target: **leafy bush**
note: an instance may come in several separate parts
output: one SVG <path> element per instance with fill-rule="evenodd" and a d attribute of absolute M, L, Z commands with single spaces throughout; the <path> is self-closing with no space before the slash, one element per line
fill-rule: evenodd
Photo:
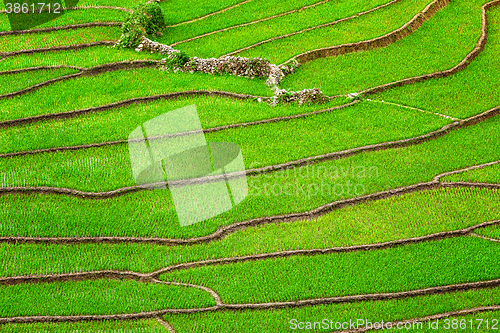
<path fill-rule="evenodd" d="M 182 70 L 184 66 L 190 59 L 189 55 L 183 51 L 178 51 L 173 53 L 172 53 L 166 58 L 162 60 L 162 66 L 163 70 L 169 69 L 170 70 L 179 71 L 177 70 Z"/>
<path fill-rule="evenodd" d="M 132 13 L 131 12 L 122 26 L 122 35 L 116 45 L 127 48 L 133 48 L 138 45 L 142 36 L 146 36 L 150 37 L 157 36 L 161 36 L 163 31 L 166 27 L 163 14 L 161 8 L 157 2 L 152 2 L 139 5 L 135 7 Z"/>

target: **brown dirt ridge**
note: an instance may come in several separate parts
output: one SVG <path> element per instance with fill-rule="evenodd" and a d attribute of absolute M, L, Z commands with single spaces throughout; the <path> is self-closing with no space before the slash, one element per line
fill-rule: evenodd
<path fill-rule="evenodd" d="M 220 176 L 210 176 L 193 179 L 173 181 L 168 182 L 168 186 L 184 186 L 194 184 L 198 184 L 256 175 L 266 174 L 329 160 L 339 159 L 365 152 L 391 149 L 409 146 L 432 140 L 447 134 L 454 130 L 471 126 L 491 118 L 500 112 L 500 105 L 494 108 L 464 120 L 456 121 L 450 124 L 444 126 L 440 129 L 423 135 L 407 139 L 370 145 L 301 159 L 277 165 L 273 165 L 265 167 L 230 173 Z M 134 192 L 141 190 L 145 190 L 145 186 L 131 186 L 127 187 L 105 192 L 88 192 L 65 188 L 49 187 L 6 187 L 0 188 L 0 195 L 19 193 L 34 193 L 67 195 L 77 197 L 89 199 L 100 199 L 109 198 Z M 172 98 L 181 94 L 192 95 L 219 94 L 241 98 L 256 98 L 256 96 L 242 95 L 230 93 L 199 91 L 194 91 L 190 92 L 175 93 L 135 99 L 126 101 L 129 103 L 134 100 L 150 100 L 160 98 Z M 50 117 L 59 118 L 66 114 L 70 115 L 76 112 L 90 112 L 97 109 L 99 110 L 103 108 L 101 107 L 64 113 L 31 117 L 32 121 L 45 117 L 50 119 Z M 0 123 L 0 128 L 7 123 L 13 123 L 28 119 L 28 118 L 21 119 Z M 125 101 L 106 105 L 109 109 L 114 105 L 124 105 Z M 162 182 L 155 184 L 148 184 L 152 186 L 167 184 L 167 182 Z M 439 182 L 435 180 L 432 182 Z"/>
<path fill-rule="evenodd" d="M 40 316 L 12 317 L 0 318 L 0 324 L 13 323 L 56 322 L 94 321 L 109 320 L 128 320 L 150 318 L 155 318 L 162 315 L 169 314 L 194 313 L 233 310 L 234 311 L 249 309 L 273 309 L 312 306 L 326 304 L 336 304 L 368 301 L 401 299 L 419 296 L 441 294 L 460 291 L 475 290 L 500 286 L 500 279 L 495 280 L 482 281 L 433 287 L 408 291 L 387 293 L 345 296 L 303 300 L 292 302 L 249 303 L 243 304 L 228 304 L 222 303 L 212 307 L 202 308 L 180 309 L 167 309 L 163 310 L 128 314 L 96 315 L 54 316 Z"/>
<path fill-rule="evenodd" d="M 294 57 L 286 62 L 287 63 L 294 59 L 301 63 L 305 63 L 320 58 L 340 55 L 355 52 L 364 51 L 372 49 L 384 47 L 408 36 L 414 31 L 418 29 L 424 22 L 433 17 L 435 13 L 447 6 L 451 0 L 435 0 L 427 6 L 419 13 L 416 15 L 408 22 L 398 29 L 383 36 L 374 38 L 369 40 L 318 49 L 305 52 Z"/>
<path fill-rule="evenodd" d="M 355 14 L 351 16 L 327 23 L 315 26 L 305 29 L 287 34 L 279 36 L 274 37 L 254 44 L 231 52 L 224 56 L 229 56 L 237 54 L 247 50 L 252 49 L 264 44 L 277 40 L 308 32 L 314 30 L 321 28 L 330 26 L 356 18 L 373 12 L 404 0 L 394 0 L 390 2 L 371 9 L 366 11 Z M 290 62 L 293 58 L 286 62 L 286 63 Z"/>
<path fill-rule="evenodd" d="M 33 29 L 25 30 L 1 31 L 0 32 L 0 36 L 5 35 L 14 35 L 33 34 L 37 33 L 57 31 L 62 30 L 66 30 L 84 28 L 92 27 L 113 26 L 117 26 L 121 27 L 122 23 L 120 22 L 90 22 L 88 23 L 74 24 L 62 26 L 42 28 Z"/>
<path fill-rule="evenodd" d="M 481 33 L 474 49 L 457 65 L 450 69 L 419 76 L 409 78 L 385 84 L 367 89 L 359 92 L 358 94 L 368 95 L 388 90 L 393 88 L 411 84 L 435 78 L 442 78 L 450 76 L 466 68 L 484 49 L 486 45 L 488 37 L 488 32 L 487 11 L 491 8 L 500 4 L 500 0 L 495 0 L 483 5 L 481 9 Z"/>
<path fill-rule="evenodd" d="M 268 123 L 286 121 L 310 116 L 324 113 L 352 106 L 360 102 L 358 99 L 349 103 L 342 105 L 326 109 L 295 115 L 278 117 L 242 123 L 237 123 L 204 129 L 199 132 L 208 133 L 215 132 L 231 128 L 245 127 Z M 76 150 L 92 148 L 113 145 L 126 144 L 129 140 L 118 140 L 116 141 L 104 142 L 84 145 L 74 146 L 59 147 L 42 149 L 0 154 L 0 158 L 19 156 L 30 155 L 59 151 L 72 150 Z M 165 137 L 169 137 L 167 136 L 150 137 L 149 139 L 155 139 Z"/>
<path fill-rule="evenodd" d="M 79 44 L 60 46 L 50 47 L 44 48 L 32 49 L 13 51 L 0 53 L 0 58 L 6 58 L 16 56 L 22 54 L 34 54 L 47 52 L 54 51 L 61 51 L 81 49 L 97 46 L 102 46 L 106 45 L 110 46 L 114 45 L 117 41 L 97 41 L 94 42 Z"/>
<path fill-rule="evenodd" d="M 171 47 L 194 40 L 218 33 L 230 30 L 237 28 L 255 24 L 276 18 L 294 13 L 323 4 L 331 0 L 322 0 L 322 1 L 306 6 L 286 12 L 267 17 L 257 20 L 221 29 L 213 31 L 200 35 L 170 44 Z M 400 1 L 402 0 L 397 0 Z"/>
<path fill-rule="evenodd" d="M 171 246 L 207 243 L 225 238 L 228 235 L 240 230 L 252 227 L 273 223 L 277 223 L 290 222 L 307 219 L 313 219 L 326 214 L 334 210 L 371 201 L 375 201 L 420 191 L 442 188 L 461 188 L 466 187 L 465 183 L 458 184 L 450 182 L 444 183 L 434 180 L 429 182 L 421 183 L 353 198 L 334 201 L 305 212 L 280 215 L 256 218 L 245 221 L 234 223 L 220 228 L 216 231 L 207 235 L 193 238 L 181 239 L 146 237 L 60 237 L 36 237 L 8 236 L 0 237 L 0 243 L 26 243 L 75 244 L 104 243 L 118 244 L 119 243 L 139 243 L 146 244 L 167 245 Z M 492 190 L 500 190 L 500 184 L 493 184 L 471 183 L 469 188 L 482 188 Z M 474 230 L 463 231 L 433 235 L 432 237 L 438 238 L 455 237 L 460 234 L 466 234 Z M 384 245 L 382 246 L 392 246 L 398 242 Z M 365 247 L 361 246 L 358 248 L 362 249 Z M 342 251 L 352 251 L 352 249 L 347 250 Z"/>
<path fill-rule="evenodd" d="M 229 92 L 213 90 L 192 90 L 188 91 L 184 91 L 168 93 L 153 96 L 139 97 L 112 103 L 102 106 L 92 107 L 73 111 L 47 114 L 4 121 L 0 123 L 0 128 L 4 128 L 32 123 L 52 119 L 62 119 L 71 118 L 83 114 L 105 111 L 116 108 L 130 105 L 136 103 L 143 103 L 158 100 L 166 100 L 189 96 L 216 96 L 243 100 L 260 98 L 264 100 L 270 99 L 269 97 L 240 94 Z M 89 72 L 95 74 L 98 72 Z"/>
<path fill-rule="evenodd" d="M 159 61 L 155 60 L 135 60 L 133 61 L 125 61 L 105 64 L 89 68 L 69 67 L 68 65 L 67 68 L 74 68 L 80 71 L 79 73 L 71 74 L 62 76 L 39 83 L 21 90 L 6 94 L 0 95 L 0 99 L 8 99 L 23 95 L 53 84 L 59 82 L 65 81 L 79 77 L 97 75 L 105 72 L 109 72 L 128 69 L 135 69 L 147 67 L 154 67 L 159 65 Z M 63 66 L 43 66 L 39 67 L 35 67 L 16 70 L 4 72 L 0 72 L 0 75 L 12 74 L 12 72 L 18 73 L 44 69 L 63 68 Z M 7 122 L 0 123 L 0 129 L 3 123 L 9 123 Z"/>

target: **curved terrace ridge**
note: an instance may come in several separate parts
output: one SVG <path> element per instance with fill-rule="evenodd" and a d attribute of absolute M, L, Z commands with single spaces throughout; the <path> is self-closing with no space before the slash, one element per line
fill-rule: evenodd
<path fill-rule="evenodd" d="M 453 317 L 463 316 L 475 314 L 483 312 L 494 311 L 500 310 L 500 305 L 494 305 L 492 306 L 486 306 L 447 312 L 428 316 L 410 319 L 400 321 L 388 322 L 387 325 L 390 323 L 394 327 L 398 327 L 398 324 L 403 325 L 408 323 L 412 323 L 433 321 L 437 319 L 441 319 Z M 379 330 L 374 328 L 372 329 L 366 327 L 362 328 L 349 330 L 335 331 L 331 333 L 352 333 L 365 332 L 375 330 Z"/>
<path fill-rule="evenodd" d="M 215 176 L 208 176 L 194 179 L 170 181 L 168 186 L 182 186 L 194 184 L 198 184 L 262 174 L 266 174 L 330 160 L 340 159 L 356 155 L 363 152 L 367 152 L 405 147 L 436 139 L 451 132 L 452 131 L 471 126 L 491 118 L 500 112 L 500 105 L 494 108 L 477 115 L 444 126 L 440 129 L 426 134 L 411 138 L 359 147 L 337 152 L 324 154 L 275 165 L 252 169 Z M 34 193 L 66 195 L 89 199 L 104 199 L 135 192 L 146 189 L 136 185 L 105 192 L 89 192 L 66 188 L 48 187 L 4 187 L 0 188 L 0 195 L 19 193 Z M 167 98 L 179 95 L 181 93 L 172 93 L 174 94 L 152 96 L 158 98 Z M 196 94 L 211 94 L 204 91 L 195 91 L 189 93 Z M 224 93 L 230 96 L 235 96 L 241 99 L 241 95 L 230 93 Z M 147 185 L 166 185 L 167 182 L 161 182 Z M 256 98 L 248 95 L 242 98 Z M 152 97 L 140 98 L 134 100 L 148 99 Z M 59 116 L 62 114 L 53 114 L 52 116 Z M 440 182 L 436 180 L 432 181 L 436 183 Z M 116 105 L 124 102 L 114 103 Z"/>
<path fill-rule="evenodd" d="M 419 183 L 395 189 L 388 190 L 357 197 L 334 201 L 305 212 L 271 216 L 251 219 L 246 221 L 238 222 L 219 228 L 214 232 L 205 236 L 184 239 L 180 238 L 176 239 L 169 238 L 141 237 L 57 237 L 20 237 L 8 236 L 0 237 L 0 243 L 44 243 L 65 244 L 112 243 L 110 244 L 125 243 L 147 243 L 161 245 L 182 245 L 208 243 L 217 240 L 223 239 L 228 235 L 234 233 L 239 230 L 271 223 L 277 223 L 290 222 L 307 219 L 314 219 L 335 210 L 348 206 L 356 205 L 367 202 L 389 198 L 420 191 L 443 188 L 482 188 L 492 190 L 500 190 L 500 184 L 451 182 L 441 183 L 435 180 L 429 182 Z M 46 192 L 34 192 L 39 193 L 49 194 L 50 189 L 46 189 L 42 187 L 37 190 Z M 13 193 L 5 191 L 3 195 Z"/>
<path fill-rule="evenodd" d="M 281 302 L 257 303 L 229 304 L 222 303 L 213 307 L 184 309 L 169 309 L 154 311 L 126 314 L 98 315 L 49 316 L 4 317 L 0 319 L 0 324 L 13 323 L 57 322 L 91 321 L 114 320 L 126 320 L 152 318 L 167 314 L 195 313 L 234 310 L 271 309 L 290 308 L 328 304 L 338 304 L 371 301 L 402 299 L 428 295 L 441 294 L 453 292 L 483 289 L 500 286 L 500 279 L 492 280 L 440 286 L 400 292 L 358 295 L 334 297 L 311 299 L 295 301 Z"/>
<path fill-rule="evenodd" d="M 300 63 L 305 63 L 320 58 L 341 55 L 349 53 L 369 50 L 384 47 L 404 38 L 408 36 L 414 31 L 418 29 L 423 23 L 433 17 L 435 13 L 444 8 L 449 4 L 451 0 L 435 0 L 428 5 L 420 12 L 413 17 L 413 18 L 398 29 L 379 37 L 374 38 L 369 40 L 317 49 L 308 51 L 295 56 L 284 63 L 285 65 L 293 60 L 296 60 Z"/>
<path fill-rule="evenodd" d="M 95 42 L 85 43 L 79 44 L 60 46 L 50 47 L 44 48 L 32 49 L 13 51 L 0 53 L 0 58 L 6 58 L 16 56 L 22 54 L 34 54 L 47 52 L 54 51 L 61 51 L 81 49 L 97 46 L 114 45 L 117 41 L 97 41 Z"/>
<path fill-rule="evenodd" d="M 175 136 L 181 136 L 182 134 L 205 133 L 210 133 L 232 128 L 246 127 L 269 123 L 285 121 L 307 117 L 312 115 L 316 115 L 352 106 L 361 102 L 358 99 L 349 103 L 331 108 L 319 110 L 301 114 L 264 119 L 260 120 L 241 123 L 235 123 L 211 128 L 207 128 L 200 131 L 197 131 L 181 133 L 176 134 Z M 19 156 L 30 155 L 60 151 L 86 149 L 105 146 L 114 145 L 127 144 L 129 140 L 118 140 L 108 142 L 96 143 L 84 145 L 60 147 L 42 149 L 9 153 L 0 154 L 0 158 Z M 175 135 L 164 135 L 166 136 L 149 137 L 148 140 L 170 137 Z"/>
<path fill-rule="evenodd" d="M 64 68 L 62 67 L 78 69 L 81 72 L 72 74 L 62 76 L 42 82 L 15 92 L 0 95 L 0 99 L 8 99 L 26 94 L 37 90 L 43 87 L 51 85 L 55 83 L 65 81 L 79 77 L 97 75 L 105 72 L 109 72 L 127 69 L 134 69 L 157 66 L 161 62 L 157 60 L 135 60 L 131 61 L 126 61 L 104 64 L 89 68 L 83 68 L 72 66 L 45 66 L 28 68 L 3 72 L 0 72 L 0 75 L 6 75 L 14 73 L 26 72 L 43 69 Z M 2 127 L 0 122 L 0 128 Z"/>
<path fill-rule="evenodd" d="M 493 7 L 500 4 L 500 0 L 495 0 L 485 4 L 481 8 L 481 34 L 473 50 L 469 53 L 466 56 L 460 63 L 450 69 L 427 74 L 396 81 L 374 87 L 358 92 L 358 94 L 367 95 L 385 91 L 390 89 L 424 81 L 435 78 L 442 78 L 450 76 L 465 69 L 484 49 L 487 43 L 488 35 L 488 30 L 487 11 Z"/>
<path fill-rule="evenodd" d="M 379 6 L 378 6 L 366 11 L 357 13 L 351 16 L 333 21 L 331 22 L 315 26 L 298 31 L 283 35 L 274 37 L 254 44 L 240 49 L 236 50 L 224 55 L 225 56 L 231 56 L 242 52 L 259 46 L 273 41 L 289 37 L 307 32 L 321 28 L 330 26 L 353 19 L 357 18 L 394 4 L 404 0 L 394 0 L 390 2 Z"/>
<path fill-rule="evenodd" d="M 37 33 L 48 32 L 63 30 L 69 30 L 74 29 L 94 27 L 113 26 L 117 26 L 121 27 L 122 23 L 120 22 L 90 22 L 88 23 L 74 24 L 62 26 L 42 28 L 23 30 L 0 31 L 0 36 L 11 35 L 35 34 Z"/>
<path fill-rule="evenodd" d="M 236 99 L 239 100 L 256 99 L 260 98 L 264 100 L 270 99 L 268 98 L 270 97 L 241 94 L 223 91 L 211 90 L 192 90 L 188 91 L 175 92 L 151 96 L 141 97 L 134 98 L 101 106 L 65 112 L 46 114 L 35 116 L 4 121 L 0 123 L 0 128 L 10 127 L 15 126 L 43 121 L 51 119 L 62 119 L 71 118 L 83 114 L 98 112 L 104 111 L 137 103 L 144 103 L 149 101 L 174 99 L 179 97 L 192 96 L 216 96 Z"/>
<path fill-rule="evenodd" d="M 255 24 L 276 18 L 284 16 L 304 10 L 310 8 L 323 4 L 331 0 L 323 0 L 316 3 L 282 13 L 274 15 L 253 21 L 232 26 L 220 29 L 190 38 L 176 42 L 170 45 L 172 47 L 180 44 L 188 42 L 218 33 L 230 30 L 237 28 Z M 403 0 L 396 0 L 401 1 Z"/>
<path fill-rule="evenodd" d="M 77 6 L 79 7 L 63 8 L 60 9 L 67 10 L 77 10 L 96 9 L 111 9 L 129 12 L 131 13 L 133 11 L 130 9 L 121 7 L 113 6 Z M 0 14 L 6 13 L 6 10 L 0 10 Z"/>

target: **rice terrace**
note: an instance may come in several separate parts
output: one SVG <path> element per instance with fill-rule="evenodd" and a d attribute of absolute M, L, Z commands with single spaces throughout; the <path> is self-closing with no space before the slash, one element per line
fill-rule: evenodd
<path fill-rule="evenodd" d="M 498 332 L 500 321 L 500 0 L 46 0 L 3 0 L 0 4 L 0 332 L 280 333 L 285 332 Z"/>

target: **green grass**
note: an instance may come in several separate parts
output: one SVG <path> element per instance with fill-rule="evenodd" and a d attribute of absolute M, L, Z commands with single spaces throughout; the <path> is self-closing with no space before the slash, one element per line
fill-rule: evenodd
<path fill-rule="evenodd" d="M 63 15 L 49 22 L 34 27 L 34 29 L 49 27 L 55 27 L 67 25 L 94 22 L 121 22 L 125 20 L 126 12 L 108 9 L 88 9 L 84 10 L 68 11 Z M 7 14 L 0 14 L 0 31 L 9 31 L 11 28 Z"/>
<path fill-rule="evenodd" d="M 428 110 L 440 112 L 457 117 L 464 118 L 496 106 L 500 104 L 500 92 L 496 88 L 500 83 L 500 75 L 497 69 L 500 65 L 498 54 L 500 50 L 500 8 L 496 6 L 490 10 L 488 15 L 489 29 L 489 38 L 485 49 L 465 70 L 446 78 L 430 80 L 425 82 L 417 83 L 382 93 L 376 94 L 377 98 L 423 108 Z"/>
<path fill-rule="evenodd" d="M 194 19 L 222 10 L 231 6 L 242 3 L 245 0 L 221 0 L 219 1 L 203 0 L 196 1 L 196 6 L 191 2 L 183 0 L 173 0 L 171 1 L 165 1 L 160 3 L 167 25 L 175 24 Z M 90 1 L 98 1 L 96 0 L 87 0 Z M 245 6 L 244 4 L 240 6 Z"/>
<path fill-rule="evenodd" d="M 45 70 L 30 72 L 5 75 L 0 76 L 0 79 L 2 83 L 0 87 L 0 95 L 18 91 L 45 81 L 62 76 L 77 73 L 78 71 L 71 69 L 62 68 L 64 69 Z"/>
<path fill-rule="evenodd" d="M 207 142 L 231 142 L 240 146 L 247 170 L 256 165 L 264 166 L 284 163 L 288 161 L 366 145 L 412 137 L 432 131 L 448 123 L 442 118 L 394 106 L 366 103 L 332 112 L 294 120 L 226 130 L 205 135 Z M 119 145 L 80 150 L 5 158 L 0 161 L 0 168 L 8 173 L 2 180 L 2 186 L 54 186 L 96 191 L 134 185 L 128 145 Z M 123 128 L 120 139 L 127 139 L 129 133 L 143 122 L 117 122 L 117 126 Z M 60 127 L 63 136 L 71 137 L 86 136 L 80 127 L 73 131 Z M 373 128 L 378 128 L 368 136 L 357 135 L 363 131 L 369 131 Z M 64 140 L 57 140 L 55 146 L 65 145 Z M 25 165 L 30 165 L 30 171 L 26 170 Z M 44 142 L 44 136 L 36 139 Z M 350 122 L 344 122 L 348 118 Z"/>
<path fill-rule="evenodd" d="M 426 6 L 431 1 L 425 0 L 406 0 L 371 14 L 333 26 L 315 30 L 304 35 L 299 35 L 273 42 L 272 47 L 266 46 L 266 50 L 243 52 L 242 56 L 252 57 L 256 56 L 268 58 L 272 63 L 281 63 L 298 54 L 313 49 L 346 43 L 364 40 L 383 35 L 400 27 Z M 204 57 L 211 56 L 219 56 L 269 38 L 289 33 L 332 21 L 358 13 L 388 2 L 381 0 L 369 0 L 371 1 L 342 3 L 332 2 L 303 11 L 257 24 L 220 33 L 179 45 L 179 49 Z"/>
<path fill-rule="evenodd" d="M 485 183 L 500 183 L 500 165 L 499 164 L 490 166 L 479 169 L 472 170 L 444 177 L 441 180 L 444 182 L 462 181 L 466 182 Z"/>
<path fill-rule="evenodd" d="M 461 229 L 490 220 L 499 219 L 499 193 L 489 190 L 443 189 L 415 193 L 340 209 L 314 220 L 302 220 L 291 223 L 272 224 L 248 228 L 229 235 L 224 239 L 205 244 L 198 244 L 187 246 L 165 246 L 130 244 L 84 244 L 68 246 L 23 244 L 24 245 L 4 244 L 0 246 L 4 262 L 0 276 L 58 273 L 110 269 L 149 272 L 171 265 L 202 260 L 289 250 L 323 248 L 369 244 L 423 236 L 434 233 Z M 9 222 L 0 224 L 1 236 L 16 235 L 28 236 L 109 235 L 161 236 L 171 237 L 199 235 L 204 223 L 186 230 L 173 223 L 167 223 L 153 214 L 136 216 L 134 211 L 149 212 L 162 206 L 152 206 L 151 196 L 134 196 L 115 205 L 69 200 L 73 207 L 64 201 L 59 201 L 59 209 L 77 210 L 64 216 L 56 216 L 47 202 L 42 201 L 36 206 L 27 205 L 16 217 L 8 218 L 12 211 L 8 209 L 2 209 L 1 219 Z M 102 219 L 94 218 L 82 212 L 102 210 Z M 18 260 L 29 256 L 30 260 Z"/>
<path fill-rule="evenodd" d="M 452 1 L 447 7 L 436 13 L 434 17 L 406 38 L 384 48 L 333 57 L 318 59 L 305 64 L 296 72 L 288 77 L 282 82 L 282 86 L 288 88 L 295 88 L 300 86 L 319 87 L 324 91 L 331 95 L 351 93 L 397 80 L 429 73 L 450 68 L 459 63 L 475 46 L 480 34 L 481 24 L 481 7 L 487 0 L 475 0 L 471 1 Z"/>
<path fill-rule="evenodd" d="M 246 94 L 253 94 L 263 96 L 271 96 L 272 92 L 262 80 L 243 78 L 235 76 L 216 76 L 199 73 L 192 74 L 186 73 L 168 74 L 154 68 L 145 68 L 141 69 L 113 71 L 94 76 L 78 78 L 58 83 L 45 87 L 27 95 L 5 100 L 0 100 L 0 109 L 5 111 L 0 115 L 0 120 L 8 120 L 50 113 L 64 112 L 112 103 L 136 97 L 141 97 L 180 91 L 193 90 L 220 90 Z"/>
<path fill-rule="evenodd" d="M 185 97 L 174 100 L 161 100 L 145 103 L 134 104 L 125 107 L 107 111 L 83 115 L 75 118 L 54 120 L 3 129 L 0 134 L 0 152 L 19 151 L 34 149 L 112 141 L 121 139 L 126 140 L 131 132 L 139 125 L 159 115 L 190 105 L 196 105 L 203 128 L 210 128 L 225 125 L 311 112 L 326 109 L 349 102 L 344 99 L 335 99 L 328 103 L 321 105 L 315 104 L 302 106 L 281 104 L 274 107 L 270 106 L 266 103 L 259 103 L 255 101 L 243 101 L 214 96 L 210 97 Z"/>
<path fill-rule="evenodd" d="M 83 49 L 63 51 L 52 51 L 43 53 L 43 57 L 39 54 L 25 54 L 7 58 L 0 62 L 0 70 L 7 70 L 41 66 L 49 66 L 66 65 L 82 67 L 92 67 L 103 64 L 122 61 L 141 60 L 149 59 L 160 60 L 164 56 L 159 54 L 152 54 L 145 52 L 138 53 L 130 49 L 118 49 L 106 46 L 98 46 Z"/>
<path fill-rule="evenodd" d="M 491 161 L 500 158 L 497 143 L 499 139 L 498 123 L 500 118 L 496 117 L 478 125 L 457 131 L 433 141 L 410 147 L 362 154 L 339 160 L 320 163 L 288 171 L 280 171 L 272 174 L 248 177 L 249 195 L 243 202 L 229 211 L 207 221 L 182 229 L 182 233 L 188 234 L 195 230 L 195 234 L 205 234 L 214 231 L 218 226 L 257 217 L 304 211 L 318 207 L 328 202 L 422 182 L 430 181 L 437 174 Z M 123 221 L 124 217 L 164 224 L 178 225 L 173 205 L 168 191 L 145 191 L 104 201 L 87 201 L 80 199 L 57 196 L 28 196 L 3 196 L 7 220 L 29 219 L 22 214 L 32 214 L 44 207 L 37 220 L 76 222 L 102 219 L 109 221 Z M 24 158 L 25 163 L 33 163 L 36 157 L 39 161 L 28 168 L 20 163 L 20 158 L 2 160 L 4 176 L 15 180 L 18 185 L 23 185 L 22 179 L 33 179 L 38 184 L 65 185 L 79 188 L 108 190 L 133 184 L 131 172 L 117 167 L 129 163 L 125 153 L 126 147 L 116 147 L 114 154 L 103 154 L 97 149 L 87 150 L 87 157 L 76 159 L 71 156 L 82 156 L 75 152 L 55 153 L 50 155 L 52 164 L 62 163 L 64 172 L 55 175 L 54 170 L 41 154 L 29 159 Z M 332 178 L 318 175 L 318 170 L 339 170 L 339 177 Z M 358 169 L 377 170 L 372 175 L 368 172 L 359 174 Z M 138 229 L 132 228 L 127 234 L 138 233 Z M 39 181 L 33 178 L 34 169 L 39 176 Z M 137 208 L 130 200 L 146 208 Z M 54 175 L 59 178 L 47 179 L 47 175 Z M 441 155 L 442 151 L 447 151 L 448 155 Z"/>
<path fill-rule="evenodd" d="M 60 323 L 41 323 L 19 324 L 5 324 L 0 327 L 0 333 L 6 333 L 28 332 L 61 333 L 74 332 L 97 333 L 125 333 L 164 333 L 165 329 L 154 319 L 148 319 L 150 320 L 127 321 L 111 321 Z"/>
<path fill-rule="evenodd" d="M 325 297 L 404 291 L 451 284 L 481 281 L 500 278 L 498 267 L 498 259 L 500 248 L 497 244 L 470 236 L 465 237 L 411 245 L 383 250 L 302 257 L 283 258 L 261 261 L 252 261 L 216 266 L 208 266 L 162 274 L 161 280 L 185 282 L 204 285 L 217 291 L 225 303 L 234 303 L 292 301 Z M 290 286 L 283 289 L 279 286 Z"/>
<path fill-rule="evenodd" d="M 211 16 L 205 19 L 182 25 L 175 27 L 168 28 L 159 40 L 163 43 L 170 44 L 206 33 L 244 23 L 250 22 L 282 13 L 286 12 L 319 2 L 321 0 L 301 0 L 290 2 L 285 2 L 277 0 L 253 0 L 253 1 L 217 15 Z M 166 5 L 161 4 L 162 8 Z"/>
<path fill-rule="evenodd" d="M 438 295 L 422 296 L 398 300 L 393 300 L 340 304 L 314 306 L 282 309 L 229 311 L 193 314 L 165 315 L 164 317 L 179 333 L 192 332 L 217 333 L 217 332 L 256 333 L 293 332 L 302 331 L 298 329 L 291 329 L 290 320 L 295 319 L 301 322 L 320 322 L 324 319 L 335 322 L 355 321 L 359 318 L 373 322 L 383 322 L 404 320 L 469 308 L 500 304 L 500 287 L 489 290 L 476 290 Z M 490 313 L 477 314 L 472 317 L 500 318 L 499 311 Z M 303 330 L 310 332 L 332 332 L 338 330 L 319 329 Z M 434 330 L 431 332 L 450 332 L 450 330 Z M 474 330 L 474 332 L 488 332 L 484 330 Z M 444 325 L 444 321 L 440 320 L 441 324 Z M 417 330 L 416 332 L 423 332 L 423 330 Z"/>
<path fill-rule="evenodd" d="M 500 240 L 500 227 L 498 226 L 493 226 L 479 230 L 476 231 L 477 234 L 494 239 L 499 240 Z"/>
<path fill-rule="evenodd" d="M 57 31 L 55 32 L 48 32 L 35 34 L 21 35 L 18 36 L 14 35 L 1 36 L 2 43 L 0 47 L 0 52 L 6 52 L 50 47 L 70 45 L 100 41 L 111 41 L 116 40 L 121 36 L 121 31 L 119 27 L 90 27 L 92 28 L 87 28 Z"/>
<path fill-rule="evenodd" d="M 207 292 L 195 288 L 158 284 L 146 284 L 134 281 L 124 280 L 94 280 L 96 281 L 60 282 L 37 284 L 26 284 L 1 287 L 0 316 L 3 317 L 49 315 L 55 316 L 60 315 L 104 314 L 133 313 L 160 310 L 168 308 L 192 308 L 213 306 L 215 302 Z M 37 304 L 36 308 L 32 304 Z"/>

